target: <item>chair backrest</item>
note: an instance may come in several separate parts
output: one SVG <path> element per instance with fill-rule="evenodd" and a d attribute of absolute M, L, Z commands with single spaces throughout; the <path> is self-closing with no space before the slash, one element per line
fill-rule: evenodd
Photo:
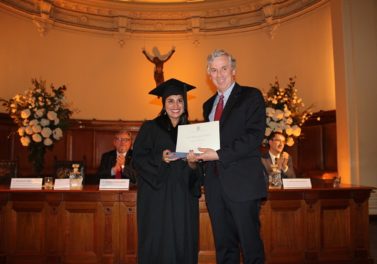
<path fill-rule="evenodd" d="M 83 161 L 79 161 L 61 160 L 55 160 L 54 168 L 55 170 L 55 177 L 58 178 L 68 178 L 69 176 L 69 174 L 72 170 L 72 165 L 75 164 L 79 164 L 79 169 L 83 178 L 84 178 L 85 174 L 85 165 Z"/>
<path fill-rule="evenodd" d="M 18 175 L 18 165 L 17 161 L 11 160 L 0 160 L 0 184 L 6 184 L 4 185 L 10 184 L 11 178 L 16 178 Z"/>

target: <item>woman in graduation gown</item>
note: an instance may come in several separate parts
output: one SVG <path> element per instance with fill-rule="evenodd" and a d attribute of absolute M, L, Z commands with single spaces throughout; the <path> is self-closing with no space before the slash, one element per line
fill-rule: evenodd
<path fill-rule="evenodd" d="M 138 183 L 137 204 L 138 246 L 138 264 L 196 264 L 198 260 L 198 232 L 199 218 L 198 199 L 200 195 L 200 177 L 195 164 L 189 160 L 194 160 L 192 151 L 187 155 L 186 159 L 179 159 L 172 155 L 175 150 L 177 137 L 177 125 L 187 124 L 188 115 L 186 93 L 194 87 L 175 79 L 171 79 L 154 88 L 150 93 L 162 97 L 163 108 L 158 117 L 153 120 L 144 122 L 135 141 L 133 151 L 133 160 L 139 173 Z"/>

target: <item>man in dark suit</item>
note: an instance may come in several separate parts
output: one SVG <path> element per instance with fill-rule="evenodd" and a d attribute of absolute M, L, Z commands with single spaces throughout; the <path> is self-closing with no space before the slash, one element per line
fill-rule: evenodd
<path fill-rule="evenodd" d="M 123 130 L 116 132 L 113 140 L 114 150 L 104 153 L 101 158 L 101 162 L 98 171 L 99 178 L 115 179 L 119 179 L 123 178 L 130 179 L 130 182 L 134 184 L 136 183 L 136 172 L 132 165 L 132 152 L 131 148 L 132 142 L 132 137 L 130 132 Z"/>
<path fill-rule="evenodd" d="M 278 171 L 279 170 L 282 178 L 294 178 L 296 177 L 291 156 L 287 152 L 283 151 L 284 149 L 286 140 L 284 135 L 280 132 L 275 131 L 270 134 L 268 138 L 269 151 L 262 154 L 262 162 L 266 170 L 267 175 L 270 175 L 273 170 L 274 165 Z"/>
<path fill-rule="evenodd" d="M 260 147 L 264 136 L 266 119 L 264 99 L 260 91 L 256 88 L 241 86 L 235 82 L 236 61 L 230 54 L 223 50 L 216 50 L 207 58 L 209 77 L 217 89 L 217 93 L 204 103 L 203 107 L 205 121 L 220 120 L 220 149 L 216 151 L 208 148 L 198 148 L 202 152 L 197 158 L 204 161 L 205 173 L 204 181 L 206 201 L 212 225 L 215 242 L 217 263 L 240 263 L 240 252 L 243 256 L 243 263 L 264 263 L 264 254 L 263 243 L 260 236 L 260 226 L 259 215 L 261 199 L 265 198 L 267 194 L 267 188 L 261 161 Z"/>

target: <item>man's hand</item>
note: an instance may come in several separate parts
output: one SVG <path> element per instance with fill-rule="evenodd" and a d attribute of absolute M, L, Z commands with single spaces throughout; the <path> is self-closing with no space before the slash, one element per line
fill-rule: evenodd
<path fill-rule="evenodd" d="M 122 167 L 124 167 L 125 163 L 125 157 L 122 155 L 118 155 L 117 158 L 116 163 L 113 168 L 112 168 L 114 172 L 121 171 L 122 171 Z"/>
<path fill-rule="evenodd" d="M 283 152 L 280 156 L 280 158 L 279 158 L 277 163 L 278 167 L 278 169 L 279 169 L 285 172 L 285 170 L 286 172 L 288 168 L 288 164 L 289 154 L 287 152 Z"/>
<path fill-rule="evenodd" d="M 188 163 L 189 166 L 193 169 L 195 169 L 197 165 L 198 164 L 196 164 L 198 160 L 197 159 L 196 155 L 193 150 L 190 150 L 186 157 L 186 159 Z"/>
<path fill-rule="evenodd" d="M 219 157 L 216 151 L 212 149 L 208 148 L 198 148 L 198 150 L 203 153 L 200 153 L 197 157 L 196 155 L 197 160 L 210 161 L 219 160 Z"/>

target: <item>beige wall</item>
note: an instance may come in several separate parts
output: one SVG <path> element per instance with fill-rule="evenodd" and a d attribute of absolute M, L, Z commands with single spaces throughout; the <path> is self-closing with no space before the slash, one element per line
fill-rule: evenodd
<path fill-rule="evenodd" d="M 68 88 L 67 97 L 79 111 L 73 117 L 88 119 L 107 119 L 140 120 L 153 118 L 160 110 L 159 102 L 147 93 L 154 87 L 153 64 L 146 60 L 141 51 L 144 46 L 150 53 L 153 46 L 157 46 L 162 54 L 167 53 L 172 46 L 176 46 L 176 53 L 165 65 L 165 79 L 175 77 L 199 87 L 189 94 L 190 119 L 202 119 L 201 104 L 214 92 L 209 87 L 206 75 L 206 56 L 215 48 L 225 48 L 238 59 L 238 73 L 237 80 L 242 84 L 259 87 L 265 92 L 277 75 L 282 85 L 286 85 L 290 76 L 297 75 L 297 87 L 306 105 L 315 104 L 315 111 L 335 109 L 335 97 L 330 6 L 324 5 L 318 9 L 280 25 L 274 38 L 270 38 L 265 29 L 250 32 L 219 36 L 199 36 L 200 45 L 194 45 L 191 37 L 180 37 L 166 36 L 164 39 L 150 36 L 128 38 L 122 48 L 115 37 L 85 32 L 61 30 L 55 26 L 43 37 L 39 35 L 36 28 L 29 19 L 7 13 L 0 9 L 0 30 L 1 34 L 0 49 L 0 97 L 9 98 L 29 87 L 31 78 L 40 77 L 57 85 L 66 84 Z"/>
<path fill-rule="evenodd" d="M 375 168 L 377 153 L 376 133 L 377 129 L 376 119 L 374 112 L 377 96 L 377 91 L 376 87 L 377 79 L 376 71 L 377 67 L 377 2 L 373 0 L 356 1 L 352 0 L 332 0 L 331 4 L 334 29 L 334 56 L 335 60 L 337 125 L 338 147 L 338 171 L 347 182 L 372 186 L 377 186 L 377 177 Z M 374 202 L 374 207 L 377 213 L 377 196 Z"/>

